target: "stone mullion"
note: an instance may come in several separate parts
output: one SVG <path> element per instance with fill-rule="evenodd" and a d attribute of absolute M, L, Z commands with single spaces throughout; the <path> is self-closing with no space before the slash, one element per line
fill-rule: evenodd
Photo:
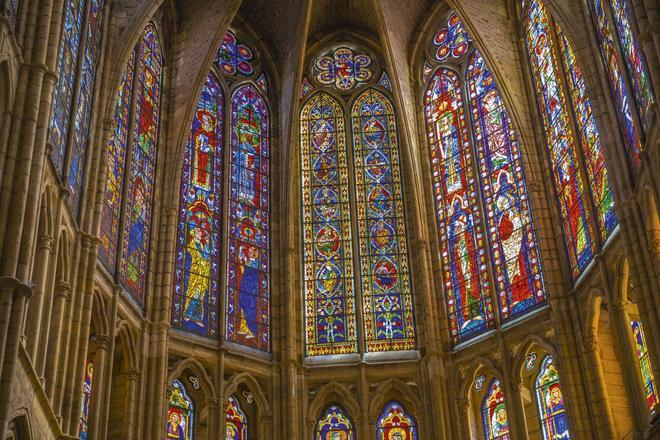
<path fill-rule="evenodd" d="M 69 283 L 63 280 L 59 280 L 55 282 L 52 311 L 51 326 L 48 336 L 48 345 L 45 368 L 45 391 L 55 410 L 56 377 L 57 373 L 56 369 L 60 355 L 60 344 L 64 314 L 64 305 L 70 295 L 71 287 Z"/>
<path fill-rule="evenodd" d="M 42 323 L 42 313 L 44 306 L 46 283 L 48 273 L 49 263 L 53 254 L 53 237 L 45 233 L 38 238 L 38 251 L 36 256 L 34 265 L 36 272 L 33 276 L 34 294 L 28 305 L 25 333 L 26 337 L 26 351 L 34 366 L 36 366 L 36 358 L 39 346 L 40 326 Z M 44 215 L 50 215 L 50 212 Z"/>
<path fill-rule="evenodd" d="M 105 397 L 101 406 L 98 414 L 91 414 L 91 418 L 97 418 L 97 429 L 98 437 L 89 437 L 91 438 L 106 439 L 110 407 L 112 390 L 113 374 L 114 356 L 117 343 L 116 332 L 116 323 L 118 319 L 118 314 L 117 312 L 119 297 L 122 293 L 122 289 L 116 285 L 112 293 L 112 301 L 109 315 L 108 316 L 108 322 L 112 323 L 109 329 L 109 334 L 110 342 L 108 351 L 107 362 L 108 367 L 105 371 L 105 377 L 100 378 L 103 389 L 101 394 Z"/>
<path fill-rule="evenodd" d="M 106 370 L 112 370 L 107 368 L 108 364 L 108 349 L 112 346 L 110 337 L 106 335 L 96 335 L 95 341 L 96 349 L 94 357 L 94 375 L 92 381 L 92 392 L 90 397 L 88 421 L 88 438 L 93 439 L 101 438 L 99 432 L 101 419 L 100 414 L 102 410 L 102 402 L 109 402 L 109 394 L 106 394 L 106 389 L 103 385 L 106 374 Z"/>
<path fill-rule="evenodd" d="M 371 433 L 375 433 L 375 430 L 370 430 L 369 411 L 369 381 L 367 377 L 365 363 L 360 363 L 360 372 L 358 382 L 358 393 L 357 398 L 359 402 L 360 420 L 359 425 L 356 423 L 357 438 L 367 438 L 371 437 Z"/>
<path fill-rule="evenodd" d="M 3 276 L 0 280 L 0 329 L 4 330 L 0 334 L 0 389 L 5 390 L 7 394 L 0 401 L 0 440 L 5 438 L 9 419 L 12 385 L 18 361 L 18 353 L 22 332 L 23 316 L 27 300 L 32 293 L 32 289 L 27 285 L 20 283 L 17 279 Z"/>
<path fill-rule="evenodd" d="M 513 412 L 516 416 L 515 423 L 515 427 L 518 434 L 517 438 L 528 439 L 528 433 L 527 420 L 522 392 L 523 384 L 521 377 L 512 377 L 510 380 L 510 395 L 509 402 L 512 402 L 512 406 Z"/>
<path fill-rule="evenodd" d="M 470 400 L 466 397 L 462 397 L 455 400 L 455 409 L 457 417 L 455 419 L 457 422 L 458 428 L 454 428 L 454 435 L 459 434 L 459 438 L 463 440 L 468 440 L 472 438 L 470 424 L 470 414 L 471 404 Z"/>
<path fill-rule="evenodd" d="M 140 372 L 137 368 L 129 367 L 128 372 L 122 373 L 126 375 L 126 400 L 124 410 L 124 418 L 125 424 L 123 430 L 123 440 L 131 440 L 135 438 L 135 429 L 137 409 L 136 406 L 138 387 L 138 383 Z"/>
<path fill-rule="evenodd" d="M 522 384 L 520 378 L 516 377 L 510 366 L 513 365 L 513 360 L 505 343 L 501 332 L 499 333 L 497 339 L 498 348 L 503 357 L 502 382 L 506 404 L 508 409 L 507 414 L 511 430 L 515 439 L 528 440 L 525 412 L 520 393 Z"/>
<path fill-rule="evenodd" d="M 614 302 L 610 303 L 608 309 L 613 323 L 616 353 L 621 361 L 624 373 L 624 379 L 628 394 L 628 399 L 631 405 L 633 414 L 635 431 L 640 434 L 649 422 L 649 410 L 643 395 L 644 385 L 640 370 L 638 361 L 635 355 L 635 347 L 630 322 L 630 318 L 626 312 L 626 303 L 621 299 L 616 299 Z"/>

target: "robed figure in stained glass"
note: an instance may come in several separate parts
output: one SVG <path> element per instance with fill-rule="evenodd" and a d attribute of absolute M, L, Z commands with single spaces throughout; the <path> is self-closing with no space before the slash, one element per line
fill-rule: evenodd
<path fill-rule="evenodd" d="M 545 440 L 561 440 L 570 439 L 568 419 L 563 399 L 558 373 L 553 362 L 552 356 L 548 355 L 543 361 L 540 372 L 536 380 L 536 393 L 538 409 L 542 424 L 543 434 Z"/>
<path fill-rule="evenodd" d="M 168 403 L 167 422 L 165 431 L 167 440 L 193 440 L 193 404 L 185 389 L 184 385 L 176 379 L 168 389 Z"/>
<path fill-rule="evenodd" d="M 415 419 L 405 412 L 404 408 L 396 401 L 391 401 L 385 407 L 381 413 L 376 426 L 376 440 L 418 440 L 418 434 Z"/>
<path fill-rule="evenodd" d="M 631 325 L 635 344 L 635 351 L 638 359 L 641 376 L 644 387 L 646 401 L 649 409 L 653 410 L 658 402 L 654 378 L 644 334 L 641 322 L 637 321 L 631 321 Z"/>
<path fill-rule="evenodd" d="M 499 380 L 494 379 L 490 386 L 482 404 L 482 416 L 486 440 L 506 440 L 510 439 L 508 418 L 504 398 L 504 393 L 501 387 Z"/>
<path fill-rule="evenodd" d="M 205 300 L 209 290 L 209 280 L 211 269 L 211 262 L 207 256 L 211 253 L 209 232 L 211 228 L 209 221 L 211 214 L 207 205 L 202 200 L 195 202 L 188 212 L 188 219 L 189 231 L 186 249 L 186 268 L 188 273 L 187 282 L 185 286 L 185 300 L 183 312 L 184 321 L 190 321 L 203 328 L 205 312 Z"/>

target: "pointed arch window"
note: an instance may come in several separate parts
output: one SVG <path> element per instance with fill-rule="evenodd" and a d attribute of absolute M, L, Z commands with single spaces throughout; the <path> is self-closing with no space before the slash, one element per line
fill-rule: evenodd
<path fill-rule="evenodd" d="M 229 396 L 226 412 L 226 440 L 248 440 L 248 422 L 245 414 L 240 407 L 240 402 L 233 396 Z"/>
<path fill-rule="evenodd" d="M 395 110 L 384 87 L 367 87 L 346 107 L 328 92 L 333 86 L 341 93 L 347 89 L 340 83 L 317 79 L 322 89 L 310 95 L 302 109 L 300 123 L 302 182 L 302 204 L 306 350 L 307 356 L 414 349 L 415 345 L 414 316 L 409 274 L 407 244 Z M 372 62 L 370 56 L 358 54 L 361 82 L 372 79 L 371 71 L 366 69 Z M 345 114 L 350 111 L 352 146 L 346 145 Z M 352 83 L 351 87 L 360 87 L 359 82 Z"/>
<path fill-rule="evenodd" d="M 490 385 L 482 403 L 481 409 L 484 434 L 485 439 L 490 440 L 510 440 L 509 424 L 504 396 L 504 392 L 498 379 L 493 379 Z"/>
<path fill-rule="evenodd" d="M 6 16 L 12 29 L 15 29 L 17 16 L 20 5 L 20 0 L 4 0 L 0 2 L 0 13 L 5 16 Z"/>
<path fill-rule="evenodd" d="M 267 352 L 270 346 L 270 111 L 259 84 L 267 84 L 264 72 L 255 78 L 244 78 L 257 71 L 258 63 L 256 52 L 238 40 L 230 30 L 223 40 L 215 63 L 201 92 L 184 154 L 172 317 L 172 326 L 207 337 L 215 337 L 218 333 L 218 321 L 224 317 L 225 339 L 230 342 Z M 221 292 L 226 295 L 224 316 L 219 317 L 218 303 Z M 224 230 L 228 232 L 226 252 L 222 250 Z M 226 280 L 220 280 L 221 267 L 226 264 Z M 226 121 L 230 129 L 228 139 L 224 135 Z M 236 77 L 242 78 L 240 82 L 235 82 Z M 243 54 L 239 61 L 236 54 Z"/>
<path fill-rule="evenodd" d="M 562 226 L 572 274 L 574 278 L 580 275 L 591 261 L 593 257 L 617 225 L 609 179 L 601 147 L 598 129 L 581 72 L 570 44 L 541 1 L 531 1 L 525 14 L 526 41 L 534 83 L 547 141 L 547 149 L 552 167 L 553 181 L 562 219 Z"/>
<path fill-rule="evenodd" d="M 355 433 L 352 422 L 350 419 L 339 406 L 331 405 L 317 423 L 315 430 L 314 440 L 334 440 L 338 439 L 345 440 L 355 440 Z"/>
<path fill-rule="evenodd" d="M 427 141 L 429 149 L 442 275 L 448 313 L 451 343 L 457 345 L 496 327 L 496 321 L 503 323 L 522 316 L 544 304 L 546 297 L 535 232 L 531 215 L 519 143 L 509 115 L 493 77 L 478 50 L 474 49 L 459 17 L 450 11 L 446 24 L 433 38 L 433 61 L 425 61 L 424 68 L 426 87 L 424 102 Z"/>
<path fill-rule="evenodd" d="M 57 61 L 57 81 L 51 106 L 51 116 L 47 138 L 51 148 L 51 157 L 60 176 L 66 179 L 67 188 L 70 192 L 69 199 L 74 212 L 77 212 L 82 188 L 87 145 L 89 140 L 91 116 L 100 48 L 105 0 L 74 0 L 65 2 L 62 33 Z M 10 8 L 16 6 L 16 0 L 11 0 L 8 4 Z"/>
<path fill-rule="evenodd" d="M 570 439 L 569 425 L 558 374 L 554 364 L 552 356 L 548 355 L 544 359 L 535 383 L 537 404 L 542 427 L 543 435 L 543 440 L 566 439 Z"/>
<path fill-rule="evenodd" d="M 635 347 L 635 352 L 638 360 L 640 373 L 644 387 L 645 397 L 648 407 L 652 412 L 658 402 L 658 398 L 656 386 L 647 346 L 645 336 L 641 322 L 639 321 L 631 320 L 631 326 Z"/>
<path fill-rule="evenodd" d="M 407 414 L 402 405 L 395 401 L 390 401 L 383 409 L 378 419 L 376 427 L 376 440 L 388 440 L 392 439 L 401 440 L 418 440 L 418 433 L 415 419 L 411 415 Z"/>
<path fill-rule="evenodd" d="M 185 388 L 182 382 L 175 379 L 168 391 L 168 407 L 166 431 L 166 438 L 174 440 L 194 440 L 194 405 Z"/>
<path fill-rule="evenodd" d="M 106 173 L 106 187 L 102 214 L 100 258 L 108 270 L 116 274 L 120 283 L 140 306 L 144 306 L 145 275 L 147 271 L 148 249 L 151 226 L 151 216 L 160 123 L 160 106 L 163 62 L 159 38 L 155 25 L 150 23 L 146 27 L 139 42 L 130 56 L 119 86 L 115 108 L 115 120 L 109 144 L 109 157 Z"/>
<path fill-rule="evenodd" d="M 91 400 L 93 380 L 94 362 L 92 361 L 86 361 L 84 378 L 83 383 L 83 395 L 81 403 L 81 413 L 79 425 L 79 436 L 81 440 L 87 440 L 88 434 L 90 404 Z"/>
<path fill-rule="evenodd" d="M 622 131 L 623 140 L 632 169 L 637 172 L 641 163 L 640 154 L 643 140 L 641 131 L 645 128 L 650 114 L 649 110 L 652 106 L 653 98 L 648 79 L 644 57 L 634 33 L 631 28 L 630 17 L 630 12 L 627 1 L 615 1 L 617 12 L 614 12 L 617 22 L 620 41 L 624 50 L 624 57 L 633 79 L 634 98 L 632 98 L 619 57 L 617 45 L 609 14 L 609 8 L 600 0 L 589 0 L 588 3 L 598 39 L 601 57 L 609 82 L 610 88 L 615 104 L 617 118 Z M 639 117 L 644 123 L 641 130 L 638 125 Z"/>

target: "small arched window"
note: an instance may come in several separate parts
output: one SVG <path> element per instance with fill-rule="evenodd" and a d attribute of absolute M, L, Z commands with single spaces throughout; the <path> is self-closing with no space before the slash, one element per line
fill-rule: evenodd
<path fill-rule="evenodd" d="M 270 114 L 265 96 L 267 83 L 264 72 L 254 79 L 256 57 L 255 52 L 240 42 L 232 31 L 227 31 L 197 104 L 184 154 L 172 315 L 173 326 L 202 336 L 215 337 L 218 332 L 218 322 L 224 318 L 226 340 L 263 351 L 270 351 Z M 221 293 L 225 293 L 225 315 L 219 316 L 218 303 Z M 224 230 L 228 232 L 226 253 L 222 251 Z M 230 136 L 225 140 L 224 131 L 227 121 L 230 125 Z M 226 280 L 220 280 L 221 269 L 226 263 Z M 228 191 L 225 195 L 224 175 L 228 175 Z M 232 97 L 226 102 L 225 95 Z"/>
<path fill-rule="evenodd" d="M 335 405 L 331 405 L 317 423 L 315 430 L 314 440 L 355 440 L 355 432 L 352 422 L 340 407 Z"/>
<path fill-rule="evenodd" d="M 48 134 L 48 139 L 51 149 L 51 155 L 57 171 L 66 182 L 67 188 L 70 192 L 69 199 L 74 210 L 77 214 L 84 174 L 86 152 L 88 148 L 90 125 L 102 32 L 104 6 L 105 0 L 79 0 L 65 2 L 62 32 L 58 55 L 57 70 L 57 81 L 51 107 L 51 116 Z M 17 0 L 7 1 L 8 12 L 16 12 Z"/>
<path fill-rule="evenodd" d="M 640 372 L 644 388 L 646 402 L 650 410 L 653 410 L 658 402 L 658 398 L 655 379 L 654 380 L 653 371 L 642 325 L 640 321 L 631 320 L 631 326 L 635 347 L 635 353 L 637 357 Z"/>
<path fill-rule="evenodd" d="M 566 439 L 570 439 L 569 425 L 558 374 L 551 355 L 547 355 L 543 361 L 535 383 L 537 404 L 542 427 L 543 435 L 543 440 Z"/>
<path fill-rule="evenodd" d="M 435 34 L 429 53 L 433 60 L 425 62 L 424 75 L 426 86 L 424 101 L 427 140 L 429 149 L 442 275 L 452 344 L 456 345 L 479 335 L 496 326 L 495 313 L 499 314 L 502 323 L 526 314 L 545 303 L 545 292 L 535 232 L 531 215 L 519 143 L 509 115 L 493 77 L 479 51 L 473 47 L 459 17 L 450 11 L 443 27 Z"/>
<path fill-rule="evenodd" d="M 370 69 L 372 58 L 365 54 L 357 54 L 349 47 L 342 47 L 314 61 L 315 79 L 322 89 L 312 94 L 309 79 L 303 95 L 310 94 L 303 105 L 300 121 L 300 134 L 302 177 L 302 202 L 306 351 L 309 356 L 413 349 L 415 345 L 413 306 L 410 282 L 401 172 L 395 111 L 388 94 L 390 81 L 379 80 L 377 86 L 368 86 L 345 106 L 332 95 L 346 93 L 367 83 L 374 77 Z M 344 117 L 349 111 L 351 116 L 350 125 Z"/>
<path fill-rule="evenodd" d="M 228 398 L 225 423 L 226 423 L 226 440 L 248 440 L 248 422 L 245 414 L 240 407 L 240 403 L 233 395 Z"/>
<path fill-rule="evenodd" d="M 113 128 L 109 144 L 109 151 L 101 225 L 101 244 L 99 254 L 101 260 L 109 271 L 116 273 L 120 283 L 140 306 L 144 305 L 145 280 L 148 262 L 148 250 L 151 227 L 151 219 L 160 123 L 160 108 L 163 62 L 158 34 L 155 25 L 150 23 L 146 27 L 139 41 L 130 56 L 118 89 Z"/>
<path fill-rule="evenodd" d="M 171 387 L 168 390 L 168 406 L 166 430 L 166 439 L 181 440 L 194 440 L 194 406 L 182 382 L 174 380 Z"/>
<path fill-rule="evenodd" d="M 79 436 L 82 440 L 86 440 L 88 435 L 90 405 L 91 399 L 93 382 L 94 362 L 90 360 L 87 360 L 85 366 L 85 370 L 83 384 L 83 395 L 81 403 L 81 413 L 79 425 Z"/>
<path fill-rule="evenodd" d="M 402 405 L 395 401 L 390 401 L 383 409 L 378 419 L 376 427 L 376 440 L 418 440 L 418 432 L 415 418 L 406 413 Z"/>
<path fill-rule="evenodd" d="M 583 77 L 570 44 L 541 1 L 529 1 L 525 15 L 526 41 L 533 78 L 546 137 L 548 155 L 551 163 L 555 190 L 559 205 L 566 246 L 573 278 L 580 275 L 617 225 L 612 194 L 604 158 L 601 149 L 599 133 Z"/>
<path fill-rule="evenodd" d="M 490 385 L 482 403 L 481 408 L 484 436 L 485 440 L 510 440 L 509 424 L 504 396 L 504 392 L 498 379 L 493 379 Z"/>

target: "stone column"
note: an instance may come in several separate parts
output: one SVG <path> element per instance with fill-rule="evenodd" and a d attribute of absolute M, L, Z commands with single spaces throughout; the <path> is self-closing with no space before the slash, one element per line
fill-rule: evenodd
<path fill-rule="evenodd" d="M 584 338 L 583 343 L 583 350 L 587 363 L 590 367 L 584 370 L 590 385 L 591 391 L 589 394 L 590 406 L 594 414 L 593 427 L 597 438 L 616 438 L 613 418 L 605 385 L 605 380 L 600 359 L 600 353 L 599 342 L 596 335 L 591 335 Z"/>
<path fill-rule="evenodd" d="M 124 409 L 125 419 L 126 424 L 124 428 L 125 440 L 131 440 L 135 438 L 136 421 L 135 418 L 136 413 L 135 408 L 137 397 L 138 387 L 137 387 L 140 371 L 136 368 L 129 368 L 126 374 L 126 405 Z"/>
<path fill-rule="evenodd" d="M 64 314 L 64 307 L 71 290 L 71 286 L 66 281 L 57 281 L 55 285 L 52 312 L 51 327 L 48 342 L 48 347 L 46 357 L 45 373 L 46 385 L 46 393 L 52 404 L 54 404 L 55 390 L 58 363 L 60 356 L 61 335 L 62 331 Z"/>
<path fill-rule="evenodd" d="M 28 354 L 34 365 L 36 362 L 37 348 L 39 344 L 40 327 L 42 322 L 42 313 L 44 304 L 45 288 L 49 264 L 48 264 L 52 255 L 53 241 L 53 237 L 49 235 L 43 234 L 38 238 L 38 252 L 36 256 L 34 266 L 37 272 L 33 275 L 34 291 L 34 295 L 29 302 L 28 309 L 25 332 L 27 340 L 26 349 Z"/>
<path fill-rule="evenodd" d="M 513 420 L 514 429 L 516 433 L 515 439 L 528 439 L 528 430 L 524 403 L 522 393 L 523 383 L 521 377 L 517 377 L 509 379 L 509 389 L 511 398 L 507 400 L 512 403 L 511 407 L 512 407 L 514 418 L 509 418 Z"/>
<path fill-rule="evenodd" d="M 470 421 L 470 413 L 471 403 L 468 398 L 461 398 L 455 400 L 456 405 L 458 414 L 458 418 L 457 423 L 459 427 L 461 439 L 465 440 L 469 440 L 473 437 L 471 436 Z"/>
<path fill-rule="evenodd" d="M 100 438 L 100 425 L 102 409 L 102 403 L 106 401 L 109 397 L 103 384 L 103 380 L 106 374 L 107 366 L 108 349 L 111 345 L 111 340 L 109 336 L 105 335 L 97 335 L 95 340 L 96 348 L 94 359 L 94 377 L 92 380 L 92 394 L 90 402 L 88 436 L 91 439 L 95 439 Z"/>

